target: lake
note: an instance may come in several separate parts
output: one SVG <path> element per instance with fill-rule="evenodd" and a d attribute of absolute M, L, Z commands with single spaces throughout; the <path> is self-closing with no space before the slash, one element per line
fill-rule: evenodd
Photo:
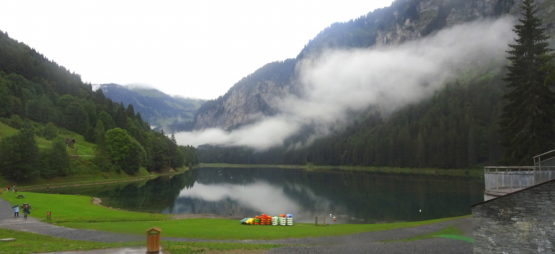
<path fill-rule="evenodd" d="M 112 185 L 93 186 L 50 190 L 48 192 L 91 195 L 102 198 L 104 205 L 131 210 L 177 214 L 192 214 L 213 215 L 237 218 L 250 217 L 263 213 L 274 215 L 281 213 L 293 213 L 297 222 L 313 222 L 315 216 L 326 216 L 329 223 L 329 214 L 335 215 L 338 223 L 368 223 L 398 221 L 411 221 L 463 215 L 470 213 L 470 206 L 483 200 L 483 181 L 479 179 L 459 177 L 389 174 L 333 170 L 329 171 L 308 171 L 299 169 L 259 168 L 197 168 L 182 174 L 169 177 L 160 177 L 149 181 Z"/>

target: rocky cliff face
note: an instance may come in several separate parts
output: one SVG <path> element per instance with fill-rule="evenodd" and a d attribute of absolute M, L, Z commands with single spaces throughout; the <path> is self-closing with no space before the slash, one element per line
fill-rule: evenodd
<path fill-rule="evenodd" d="M 397 0 L 389 7 L 376 10 L 364 16 L 345 23 L 336 23 L 325 29 L 312 40 L 306 46 L 295 59 L 268 64 L 237 83 L 223 96 L 207 103 L 196 113 L 194 128 L 199 129 L 218 127 L 226 129 L 232 129 L 254 121 L 262 117 L 274 114 L 279 111 L 278 104 L 279 99 L 297 91 L 295 83 L 295 65 L 301 59 L 315 55 L 328 48 L 362 48 L 397 44 L 409 40 L 420 38 L 449 26 L 482 18 L 495 17 L 507 14 L 515 15 L 519 13 L 520 0 Z M 536 0 L 540 15 L 544 20 L 549 34 L 555 34 L 555 0 Z M 555 38 L 552 38 L 552 45 L 555 45 Z M 471 40 L 477 38 L 467 38 Z"/>
<path fill-rule="evenodd" d="M 231 129 L 256 121 L 262 117 L 275 114 L 278 110 L 277 106 L 279 99 L 292 93 L 292 87 L 296 60 L 291 59 L 281 62 L 276 62 L 268 64 L 258 70 L 254 73 L 244 78 L 235 85 L 223 96 L 215 100 L 206 103 L 197 111 L 194 128 L 201 129 L 213 127 L 218 127 L 226 129 Z"/>

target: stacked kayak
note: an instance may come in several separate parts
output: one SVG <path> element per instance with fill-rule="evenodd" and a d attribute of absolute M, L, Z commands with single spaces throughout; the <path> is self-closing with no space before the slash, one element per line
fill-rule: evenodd
<path fill-rule="evenodd" d="M 261 215 L 256 216 L 253 218 L 245 218 L 240 220 L 240 223 L 246 225 L 257 225 L 288 226 L 292 226 L 293 224 L 293 215 L 291 214 L 280 214 L 277 216 L 269 216 L 265 214 L 261 214 Z"/>

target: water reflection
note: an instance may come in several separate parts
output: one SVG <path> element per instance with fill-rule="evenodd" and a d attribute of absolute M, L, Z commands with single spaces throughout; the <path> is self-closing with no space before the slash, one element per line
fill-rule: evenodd
<path fill-rule="evenodd" d="M 234 184 L 223 184 L 219 185 L 213 184 L 195 184 L 192 188 L 182 190 L 178 198 L 184 198 L 199 199 L 208 202 L 221 202 L 232 201 L 245 208 L 255 211 L 266 211 L 266 213 L 274 214 L 281 213 L 285 211 L 298 212 L 300 206 L 298 203 L 287 197 L 282 188 L 276 186 L 264 181 L 257 181 L 253 183 L 244 185 Z"/>
<path fill-rule="evenodd" d="M 174 177 L 163 177 L 145 182 L 110 187 L 64 190 L 64 194 L 70 192 L 98 196 L 111 206 L 134 210 L 181 214 L 212 214 L 235 217 L 253 216 L 262 213 L 272 214 L 295 213 L 297 221 L 313 221 L 315 216 L 322 216 L 333 212 L 338 218 L 338 223 L 364 223 L 386 221 L 406 221 L 462 215 L 470 213 L 470 205 L 481 201 L 483 184 L 481 181 L 462 178 L 376 174 L 338 171 L 312 172 L 290 169 L 263 169 L 229 168 L 225 169 L 199 168 Z"/>

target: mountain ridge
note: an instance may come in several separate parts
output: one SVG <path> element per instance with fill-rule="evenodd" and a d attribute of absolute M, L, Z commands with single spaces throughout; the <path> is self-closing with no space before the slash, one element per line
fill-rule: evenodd
<path fill-rule="evenodd" d="M 279 111 L 279 104 L 274 102 L 289 94 L 293 94 L 297 91 L 295 67 L 300 60 L 320 54 L 327 49 L 343 49 L 364 48 L 388 45 L 396 45 L 405 41 L 417 39 L 453 25 L 482 18 L 498 17 L 506 14 L 513 15 L 519 12 L 519 0 L 398 0 L 393 2 L 391 6 L 375 10 L 365 15 L 347 22 L 332 24 L 307 43 L 296 58 L 268 64 L 238 82 L 222 96 L 209 102 L 196 113 L 193 129 L 219 128 L 230 130 L 255 121 L 263 117 L 272 115 Z M 552 8 L 540 8 L 542 17 L 550 17 L 554 13 L 552 0 L 539 0 L 538 7 L 545 5 Z M 547 25 L 548 33 L 554 33 L 555 26 L 552 19 Z M 277 74 L 268 71 L 268 65 L 273 65 L 274 69 L 286 70 Z M 255 81 L 247 79 L 253 75 L 259 75 Z M 284 83 L 279 80 L 290 80 Z"/>
<path fill-rule="evenodd" d="M 503 80 L 504 68 L 495 65 L 490 71 L 469 73 L 457 78 L 435 93 L 432 97 L 400 109 L 389 117 L 384 117 L 369 110 L 361 115 L 353 115 L 353 124 L 326 137 L 315 140 L 303 147 L 292 149 L 288 146 L 276 147 L 263 151 L 240 146 L 230 147 L 204 146 L 199 148 L 202 162 L 301 164 L 309 163 L 335 165 L 357 165 L 419 167 L 462 168 L 498 162 L 503 149 L 497 141 L 498 118 L 505 86 Z M 297 62 L 312 55 L 317 55 L 327 48 L 340 49 L 370 48 L 374 46 L 387 47 L 435 33 L 443 28 L 469 21 L 519 14 L 521 1 L 483 0 L 464 1 L 460 0 L 400 0 L 394 2 L 391 7 L 380 9 L 352 21 L 331 25 L 311 40 L 293 61 Z M 555 0 L 537 0 L 538 16 L 543 19 L 547 34 L 551 36 L 549 44 L 555 47 Z M 272 112 L 240 108 L 246 105 L 237 102 L 250 99 L 244 94 L 237 94 L 235 98 L 221 98 L 216 102 L 223 112 Z M 256 91 L 262 82 L 241 85 Z M 234 125 L 209 126 L 232 130 L 242 123 Z M 226 107 L 225 100 L 235 100 L 234 107 Z M 382 27 L 369 32 L 364 30 L 365 26 Z M 294 91 L 296 83 L 284 84 Z M 238 93 L 233 86 L 227 94 Z M 267 97 L 272 96 L 253 93 L 252 96 Z M 265 83 L 271 83 L 272 79 L 269 75 Z M 372 23 L 369 19 L 381 20 L 382 21 Z M 199 111 L 196 117 L 202 117 L 203 112 Z M 288 77 L 299 75 L 294 71 Z M 263 118 L 269 114 L 256 116 Z M 273 112 L 280 112 L 278 107 Z M 278 99 L 284 95 L 274 96 Z M 226 118 L 225 114 L 218 117 Z M 206 128 L 201 125 L 198 129 Z"/>
<path fill-rule="evenodd" d="M 173 133 L 173 132 L 189 130 L 192 126 L 194 116 L 197 110 L 204 102 L 204 100 L 198 99 L 186 98 L 179 96 L 171 96 L 155 88 L 136 86 L 125 86 L 112 83 L 108 84 L 103 84 L 99 85 L 98 89 L 102 90 L 105 96 L 116 102 L 126 105 L 133 105 L 135 111 L 139 112 L 143 118 L 156 129 L 161 129 L 167 132 Z"/>

